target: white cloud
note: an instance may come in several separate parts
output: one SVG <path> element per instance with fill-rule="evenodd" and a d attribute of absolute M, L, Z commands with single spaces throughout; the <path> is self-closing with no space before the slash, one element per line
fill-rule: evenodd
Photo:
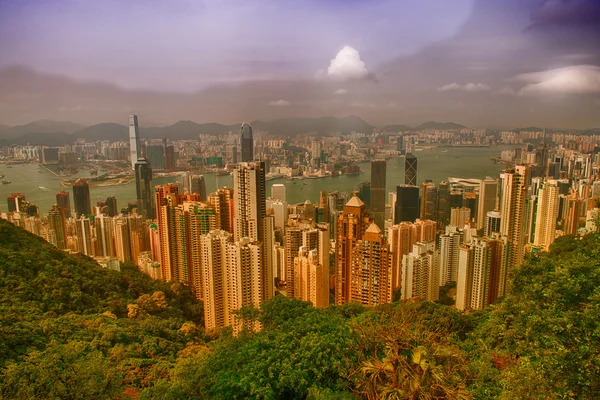
<path fill-rule="evenodd" d="M 282 107 L 286 107 L 290 105 L 291 104 L 290 102 L 286 100 L 280 99 L 281 100 L 273 101 L 269 102 L 268 105 L 271 106 Z"/>
<path fill-rule="evenodd" d="M 468 83 L 462 86 L 456 82 L 449 84 L 437 88 L 438 92 L 450 91 L 455 90 L 459 90 L 469 92 L 476 92 L 487 91 L 491 89 L 488 85 L 481 83 Z"/>
<path fill-rule="evenodd" d="M 344 46 L 337 54 L 335 58 L 331 60 L 331 62 L 327 70 L 327 76 L 333 79 L 344 81 L 350 80 L 363 79 L 370 75 L 365 63 L 361 60 L 359 52 L 355 49 L 349 46 Z M 318 73 L 317 75 L 323 75 Z"/>
<path fill-rule="evenodd" d="M 342 89 L 338 89 L 334 91 L 334 94 L 339 95 L 343 95 L 347 93 L 349 91 L 346 89 L 340 88 Z"/>
<path fill-rule="evenodd" d="M 600 67 L 591 65 L 578 65 L 531 73 L 521 74 L 514 79 L 518 81 L 527 82 L 525 86 L 519 90 L 518 94 L 524 96 L 529 95 L 552 94 L 587 94 L 600 93 Z"/>

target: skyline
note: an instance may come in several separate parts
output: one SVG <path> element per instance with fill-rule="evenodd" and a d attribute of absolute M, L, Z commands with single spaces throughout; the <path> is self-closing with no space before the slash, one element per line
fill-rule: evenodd
<path fill-rule="evenodd" d="M 98 25 L 113 15 L 118 2 L 110 1 L 94 6 L 82 1 L 0 3 L 0 50 L 4 56 L 0 63 L 1 123 L 15 125 L 42 119 L 65 120 L 88 125 L 100 122 L 120 122 L 123 114 L 141 114 L 146 125 L 164 125 L 184 120 L 230 123 L 244 120 L 357 115 L 378 126 L 396 123 L 412 125 L 429 120 L 455 121 L 471 127 L 542 126 L 579 129 L 596 127 L 600 101 L 600 2 L 594 0 L 460 1 L 449 5 L 437 0 L 424 2 L 352 1 L 350 5 L 339 2 L 275 2 L 266 0 L 254 5 L 206 1 L 201 9 L 196 2 L 178 2 L 179 9 L 167 12 L 165 2 L 155 2 L 150 8 L 133 1 L 113 20 L 114 31 L 99 30 Z M 207 32 L 191 29 L 204 18 L 214 18 L 217 27 L 206 26 Z M 251 28 L 234 24 L 241 15 Z M 137 24 L 119 24 L 123 18 L 134 18 Z M 313 16 L 310 29 L 304 27 L 305 16 Z M 165 15 L 163 25 L 155 25 L 157 14 Z M 35 24 L 43 13 L 49 13 L 43 24 Z M 204 69 L 223 71 L 220 76 Z M 226 59 L 233 54 L 241 59 Z M 289 24 L 276 23 L 284 18 Z"/>

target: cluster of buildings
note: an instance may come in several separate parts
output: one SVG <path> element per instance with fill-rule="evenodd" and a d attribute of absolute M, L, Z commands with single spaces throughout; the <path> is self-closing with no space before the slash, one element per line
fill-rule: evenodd
<path fill-rule="evenodd" d="M 148 145 L 141 147 L 135 115 L 130 118 L 131 166 L 135 174 L 137 201 L 119 210 L 112 196 L 92 207 L 87 183 L 81 178 L 72 186 L 73 209 L 68 191 L 57 192 L 55 206 L 41 218 L 36 206 L 28 203 L 24 195 L 16 193 L 8 197 L 9 212 L 1 216 L 42 237 L 60 249 L 87 254 L 108 267 L 118 268 L 121 262 L 131 261 L 152 278 L 186 283 L 204 303 L 206 329 L 230 326 L 237 332 L 242 328 L 259 329 L 257 322 L 241 320 L 236 311 L 245 306 L 258 306 L 277 294 L 309 301 L 317 307 L 356 302 L 370 306 L 402 299 L 439 300 L 442 292 L 453 299 L 458 310 L 480 310 L 506 293 L 510 271 L 520 265 L 528 253 L 547 250 L 556 238 L 565 234 L 581 234 L 595 229 L 598 213 L 600 150 L 584 154 L 561 145 L 550 149 L 543 140 L 536 148 L 525 147 L 516 152 L 516 166 L 505 169 L 499 178 L 474 179 L 452 178 L 436 184 L 428 180 L 418 185 L 418 159 L 410 152 L 405 155 L 405 180 L 390 192 L 386 186 L 386 160 L 371 160 L 371 179 L 352 194 L 321 191 L 318 203 L 287 204 L 284 184 L 274 184 L 267 196 L 268 162 L 256 159 L 252 126 L 244 122 L 239 135 L 240 159 L 232 169 L 233 185 L 207 194 L 202 175 L 190 175 L 184 184 L 152 185 L 153 162 L 148 159 Z M 306 156 L 319 169 L 323 153 L 320 143 L 312 143 L 312 152 Z M 268 146 L 284 146 L 280 141 L 270 141 Z"/>

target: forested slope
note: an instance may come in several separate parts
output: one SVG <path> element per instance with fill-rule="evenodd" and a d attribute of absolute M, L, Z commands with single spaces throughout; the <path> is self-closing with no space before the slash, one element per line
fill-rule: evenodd
<path fill-rule="evenodd" d="M 0 220 L 0 398 L 62 398 L 231 399 L 343 399 L 378 398 L 397 399 L 472 398 L 541 399 L 554 398 L 593 399 L 600 390 L 600 260 L 598 235 L 592 233 L 580 240 L 570 237 L 559 238 L 550 252 L 531 259 L 513 273 L 510 292 L 503 300 L 481 312 L 464 314 L 445 306 L 426 302 L 396 303 L 371 309 L 354 304 L 315 310 L 309 303 L 278 296 L 259 309 L 242 309 L 238 317 L 259 320 L 264 328 L 259 332 L 245 332 L 234 338 L 227 328 L 220 332 L 203 332 L 200 306 L 182 284 L 153 282 L 130 265 L 117 272 L 100 268 L 88 257 L 67 255 L 21 229 Z"/>

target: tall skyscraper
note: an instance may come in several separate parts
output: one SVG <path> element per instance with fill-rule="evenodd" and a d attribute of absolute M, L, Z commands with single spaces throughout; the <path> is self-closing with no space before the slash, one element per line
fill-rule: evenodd
<path fill-rule="evenodd" d="M 350 296 L 349 301 L 356 302 L 369 306 L 373 306 L 391 302 L 392 298 L 391 269 L 391 256 L 388 245 L 376 223 L 372 222 L 365 232 L 362 240 L 357 241 L 352 253 L 350 288 Z"/>
<path fill-rule="evenodd" d="M 284 184 L 273 184 L 271 187 L 271 196 L 273 199 L 277 199 L 285 202 L 286 200 L 286 189 Z"/>
<path fill-rule="evenodd" d="M 265 162 L 241 162 L 233 172 L 234 188 L 234 240 L 238 242 L 244 238 L 249 238 L 251 242 L 259 242 L 261 247 L 260 255 L 261 259 L 260 266 L 261 293 L 262 301 L 266 301 L 274 295 L 274 282 L 272 264 L 274 237 L 274 222 L 272 216 L 266 217 L 266 199 Z"/>
<path fill-rule="evenodd" d="M 71 215 L 71 209 L 70 198 L 69 193 L 63 190 L 62 190 L 56 194 L 56 203 L 61 209 L 62 207 L 65 217 L 65 218 L 69 218 Z"/>
<path fill-rule="evenodd" d="M 137 115 L 129 115 L 129 131 L 130 151 L 130 155 L 131 169 L 135 171 L 135 164 L 140 156 L 141 145 L 139 135 L 138 119 Z"/>
<path fill-rule="evenodd" d="M 350 301 L 351 295 L 351 271 L 353 250 L 358 240 L 362 240 L 369 221 L 365 205 L 358 197 L 355 192 L 353 197 L 345 204 L 343 214 L 338 217 L 336 224 L 336 282 L 335 299 L 337 306 Z"/>
<path fill-rule="evenodd" d="M 357 189 L 358 193 L 358 197 L 364 202 L 368 210 L 372 209 L 371 208 L 371 183 L 367 181 L 360 183 Z"/>
<path fill-rule="evenodd" d="M 409 185 L 397 185 L 397 193 L 394 223 L 407 222 L 415 222 L 418 217 L 419 219 L 419 189 L 417 186 Z"/>
<path fill-rule="evenodd" d="M 502 180 L 501 213 L 501 235 L 507 237 L 509 246 L 508 266 L 509 270 L 519 265 L 523 262 L 524 252 L 524 221 L 525 205 L 527 190 L 528 171 L 526 166 L 517 166 L 513 169 L 506 170 L 501 176 Z"/>
<path fill-rule="evenodd" d="M 8 211 L 11 212 L 24 212 L 25 195 L 23 195 L 19 193 L 12 193 L 7 199 Z"/>
<path fill-rule="evenodd" d="M 230 275 L 228 268 L 227 248 L 231 241 L 231 234 L 221 230 L 214 230 L 200 237 L 201 270 L 200 283 L 202 286 L 205 328 L 207 331 L 211 329 L 223 327 L 229 325 L 231 309 L 229 309 L 227 300 L 228 288 L 228 279 Z"/>
<path fill-rule="evenodd" d="M 463 245 L 460 250 L 456 298 L 456 308 L 460 310 L 481 310 L 505 293 L 501 290 L 501 281 L 505 280 L 503 263 L 506 261 L 505 242 L 498 239 L 474 238 L 472 243 Z"/>
<path fill-rule="evenodd" d="M 455 227 L 447 227 L 445 234 L 440 235 L 439 239 L 440 257 L 440 285 L 444 285 L 452 281 L 456 283 L 458 275 L 459 250 L 463 240 L 462 235 Z"/>
<path fill-rule="evenodd" d="M 536 217 L 534 239 L 533 244 L 548 252 L 550 245 L 554 242 L 555 236 L 559 205 L 559 191 L 556 181 L 545 181 L 538 191 Z"/>
<path fill-rule="evenodd" d="M 91 222 L 88 218 L 82 216 L 75 221 L 77 240 L 78 238 L 78 248 L 80 252 L 88 256 L 93 256 L 95 255 L 93 242 Z"/>
<path fill-rule="evenodd" d="M 78 217 L 82 215 L 92 215 L 91 208 L 90 192 L 88 183 L 84 179 L 80 178 L 75 181 L 73 185 L 73 196 L 75 212 L 75 216 Z"/>
<path fill-rule="evenodd" d="M 439 298 L 440 277 L 439 268 L 439 251 L 435 249 L 435 242 L 419 242 L 414 244 L 412 252 L 403 256 L 402 267 L 402 300 L 419 299 L 427 301 L 437 301 Z"/>
<path fill-rule="evenodd" d="M 450 223 L 450 189 L 448 181 L 443 181 L 439 182 L 438 189 L 438 195 L 437 216 L 436 220 L 438 228 L 442 230 Z"/>
<path fill-rule="evenodd" d="M 422 184 L 421 189 L 421 197 L 420 218 L 430 220 L 437 220 L 438 204 L 438 192 L 436 186 L 431 181 L 427 181 Z"/>
<path fill-rule="evenodd" d="M 497 209 L 498 185 L 498 181 L 495 179 L 487 178 L 480 183 L 479 200 L 477 210 L 477 229 L 481 229 L 484 227 L 487 213 Z"/>
<path fill-rule="evenodd" d="M 370 214 L 380 230 L 384 229 L 385 215 L 386 179 L 386 169 L 387 165 L 386 160 L 373 160 L 371 163 L 371 177 L 370 200 Z"/>
<path fill-rule="evenodd" d="M 491 211 L 487 213 L 485 222 L 484 227 L 484 236 L 491 237 L 495 233 L 500 233 L 501 227 L 501 216 L 500 212 L 496 211 Z"/>
<path fill-rule="evenodd" d="M 156 212 L 154 202 L 154 194 L 152 186 L 152 169 L 149 162 L 144 158 L 139 158 L 135 165 L 136 191 L 137 198 L 138 214 L 140 214 L 144 220 L 156 218 Z"/>
<path fill-rule="evenodd" d="M 244 122 L 240 129 L 241 160 L 243 162 L 249 162 L 254 161 L 253 148 L 253 134 L 251 125 L 247 122 Z"/>
<path fill-rule="evenodd" d="M 64 250 L 67 248 L 66 237 L 66 230 L 64 213 L 62 208 L 55 204 L 52 208 L 48 213 L 48 241 L 56 246 L 59 250 Z"/>
<path fill-rule="evenodd" d="M 405 176 L 404 185 L 410 185 L 417 186 L 417 159 L 412 153 L 408 153 L 405 157 L 405 170 L 404 172 Z"/>
<path fill-rule="evenodd" d="M 164 170 L 164 148 L 162 144 L 157 145 L 146 145 L 145 156 L 149 162 L 153 171 L 160 171 Z"/>
<path fill-rule="evenodd" d="M 200 201 L 207 201 L 206 183 L 203 175 L 190 175 L 190 193 L 198 193 Z"/>

